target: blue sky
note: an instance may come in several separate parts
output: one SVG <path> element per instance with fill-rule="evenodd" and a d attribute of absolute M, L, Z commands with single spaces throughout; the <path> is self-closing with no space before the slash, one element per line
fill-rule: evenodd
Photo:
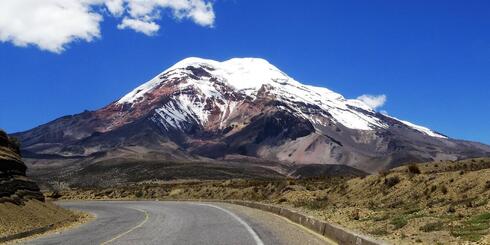
<path fill-rule="evenodd" d="M 222 60 L 234 57 L 260 57 L 266 59 L 297 80 L 307 84 L 323 86 L 340 93 L 349 98 L 355 98 L 363 94 L 386 94 L 387 102 L 381 109 L 396 117 L 429 127 L 452 137 L 490 143 L 490 1 L 396 1 L 392 0 L 354 1 L 301 1 L 301 4 L 290 1 L 230 0 L 207 2 L 212 8 L 212 15 L 204 19 L 190 11 L 179 17 L 162 7 L 160 14 L 148 21 L 160 26 L 156 32 L 153 25 L 145 25 L 146 35 L 131 27 L 121 27 L 122 16 L 109 14 L 102 5 L 98 7 L 101 14 L 99 33 L 65 44 L 63 50 L 42 50 L 37 46 L 20 47 L 11 40 L 0 41 L 0 80 L 2 92 L 0 99 L 0 127 L 10 132 L 26 130 L 62 116 L 99 108 L 115 100 L 179 60 L 191 56 Z M 0 19 L 0 40 L 2 40 L 2 24 Z"/>

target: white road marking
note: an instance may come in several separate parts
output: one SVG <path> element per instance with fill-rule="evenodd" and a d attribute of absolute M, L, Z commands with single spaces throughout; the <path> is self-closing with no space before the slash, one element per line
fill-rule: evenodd
<path fill-rule="evenodd" d="M 149 216 L 147 211 L 135 208 L 132 208 L 145 214 L 145 219 L 140 223 L 136 226 L 132 228 L 127 231 L 122 233 L 111 239 L 100 244 L 102 245 L 106 245 L 113 242 L 118 239 L 128 234 L 138 228 L 139 228 L 145 224 L 148 220 Z"/>
<path fill-rule="evenodd" d="M 251 235 L 255 241 L 256 243 L 256 245 L 264 245 L 263 241 L 260 238 L 254 230 L 243 220 L 238 216 L 232 212 L 226 209 L 210 204 L 196 204 L 198 205 L 212 207 L 220 210 L 230 215 L 231 216 L 246 228 L 246 229 Z"/>

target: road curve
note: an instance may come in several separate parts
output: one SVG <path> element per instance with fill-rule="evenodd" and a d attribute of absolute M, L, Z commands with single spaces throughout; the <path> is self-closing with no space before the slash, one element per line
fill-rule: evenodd
<path fill-rule="evenodd" d="M 150 201 L 91 201 L 89 202 L 62 202 L 58 204 L 63 207 L 92 213 L 96 215 L 95 220 L 71 230 L 44 236 L 34 240 L 26 241 L 25 244 L 143 244 L 180 244 L 198 245 L 214 244 L 252 245 L 273 244 L 333 244 L 332 242 L 316 234 L 277 215 L 262 211 L 236 205 L 220 203 L 170 202 Z"/>

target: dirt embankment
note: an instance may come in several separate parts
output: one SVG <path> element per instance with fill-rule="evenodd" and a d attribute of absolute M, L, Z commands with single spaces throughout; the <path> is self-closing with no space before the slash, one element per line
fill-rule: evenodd
<path fill-rule="evenodd" d="M 358 178 L 334 177 L 327 179 L 293 180 L 246 180 L 167 182 L 144 182 L 121 187 L 98 189 L 76 189 L 47 193 L 48 196 L 64 199 L 234 199 L 259 201 L 293 208 L 321 219 L 339 224 L 372 236 L 399 244 L 490 244 L 490 158 L 482 158 L 453 162 L 438 162 L 404 166 L 377 174 Z"/>
<path fill-rule="evenodd" d="M 83 221 L 90 217 L 82 213 L 76 213 L 59 207 L 49 202 L 43 202 L 36 200 L 29 200 L 22 205 L 18 205 L 11 203 L 4 203 L 0 204 L 0 237 L 5 237 L 16 234 L 50 226 L 50 229 L 55 229 Z"/>
<path fill-rule="evenodd" d="M 13 138 L 8 137 L 4 131 L 0 130 L 0 239 L 10 236 L 40 228 L 51 226 L 55 228 L 71 224 L 79 221 L 85 217 L 85 215 L 76 213 L 61 208 L 49 202 L 45 202 L 44 196 L 35 182 L 26 177 L 26 167 L 21 158 L 19 148 L 18 142 Z"/>

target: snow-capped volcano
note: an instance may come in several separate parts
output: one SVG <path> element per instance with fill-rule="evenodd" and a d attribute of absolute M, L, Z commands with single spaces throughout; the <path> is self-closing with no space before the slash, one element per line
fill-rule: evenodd
<path fill-rule="evenodd" d="M 99 160 L 97 156 L 119 156 L 144 158 L 157 152 L 166 158 L 180 161 L 199 158 L 224 159 L 241 157 L 292 164 L 344 164 L 367 171 L 373 171 L 415 161 L 453 159 L 486 155 L 490 154 L 490 147 L 477 143 L 455 140 L 426 128 L 376 112 L 360 100 L 348 99 L 326 88 L 312 86 L 300 83 L 264 59 L 252 58 L 236 58 L 221 62 L 198 58 L 187 58 L 177 63 L 116 101 L 101 109 L 61 118 L 16 136 L 23 140 L 24 151 L 29 152 L 37 159 L 44 155 L 86 159 L 92 162 Z"/>
<path fill-rule="evenodd" d="M 206 124 L 213 111 L 205 107 L 206 100 L 209 99 L 219 102 L 214 105 L 220 109 L 220 126 L 223 127 L 225 122 L 241 102 L 239 98 L 247 98 L 252 101 L 257 99 L 261 90 L 266 90 L 269 96 L 288 105 L 280 108 L 291 112 L 297 116 L 308 120 L 315 125 L 322 126 L 330 122 L 325 117 L 350 129 L 367 130 L 375 130 L 379 128 L 388 128 L 389 124 L 372 115 L 376 113 L 367 105 L 359 100 L 347 100 L 341 95 L 326 88 L 306 85 L 295 80 L 264 59 L 256 58 L 236 58 L 221 62 L 198 58 L 188 58 L 179 62 L 151 80 L 138 87 L 120 99 L 116 104 L 130 104 L 147 103 L 145 95 L 159 89 L 169 87 L 172 82 L 187 77 L 186 81 L 177 85 L 178 90 L 183 91 L 195 90 L 200 96 L 192 94 L 179 94 L 172 96 L 176 102 L 157 109 L 158 113 L 169 126 L 179 128 L 179 123 L 195 120 L 202 125 Z M 434 137 L 445 137 L 426 128 L 403 121 L 399 121 L 413 128 Z M 230 91 L 240 96 L 229 97 Z M 305 108 L 306 104 L 317 108 Z"/>

